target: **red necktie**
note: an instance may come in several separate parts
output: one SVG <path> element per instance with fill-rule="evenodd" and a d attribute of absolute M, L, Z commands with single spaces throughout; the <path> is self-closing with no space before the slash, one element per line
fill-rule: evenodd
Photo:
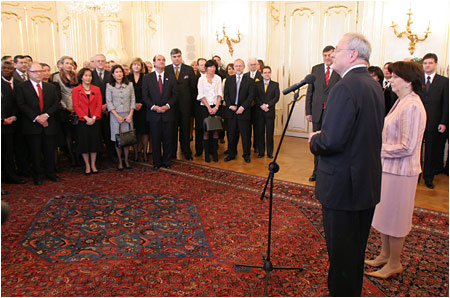
<path fill-rule="evenodd" d="M 162 78 L 160 74 L 159 76 L 158 82 L 160 91 L 161 95 L 163 90 Z"/>
<path fill-rule="evenodd" d="M 39 103 L 41 112 L 43 112 L 44 101 L 43 96 L 42 88 L 41 88 L 40 84 L 37 84 L 38 91 L 39 95 Z"/>
<path fill-rule="evenodd" d="M 10 86 L 12 91 L 13 91 L 14 88 L 13 87 L 12 81 L 11 83 L 10 81 L 8 82 Z"/>
<path fill-rule="evenodd" d="M 330 74 L 330 68 L 331 67 L 327 66 L 327 70 L 325 74 L 326 85 L 328 86 Z"/>

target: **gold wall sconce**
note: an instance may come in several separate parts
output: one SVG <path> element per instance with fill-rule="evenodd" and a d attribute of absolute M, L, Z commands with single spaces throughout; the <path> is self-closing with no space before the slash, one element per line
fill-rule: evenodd
<path fill-rule="evenodd" d="M 394 33 L 399 39 L 403 36 L 407 37 L 410 41 L 408 49 L 411 55 L 415 52 L 416 48 L 416 43 L 419 42 L 427 40 L 428 34 L 432 32 L 428 30 L 430 29 L 430 24 L 429 22 L 428 27 L 423 38 L 419 38 L 417 34 L 412 33 L 410 25 L 413 24 L 411 17 L 414 13 L 411 13 L 411 8 L 410 8 L 408 13 L 406 14 L 409 16 L 407 22 L 406 29 L 407 30 L 402 32 L 398 33 L 397 28 L 397 24 L 395 24 L 393 20 L 391 28 L 392 27 L 394 31 Z"/>
<path fill-rule="evenodd" d="M 226 43 L 228 46 L 229 52 L 232 57 L 234 52 L 233 48 L 232 43 L 239 43 L 241 40 L 241 34 L 238 29 L 237 35 L 237 39 L 231 38 L 228 37 L 225 31 L 225 24 L 223 27 L 223 36 L 219 41 L 219 35 L 217 31 L 216 32 L 216 39 L 219 44 L 221 44 Z"/>

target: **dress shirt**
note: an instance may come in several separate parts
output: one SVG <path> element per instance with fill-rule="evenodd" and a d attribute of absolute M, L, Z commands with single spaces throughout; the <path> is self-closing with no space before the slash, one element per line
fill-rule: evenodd
<path fill-rule="evenodd" d="M 255 72 L 250 72 L 250 77 L 253 79 L 255 79 L 257 71 L 253 71 Z"/>
<path fill-rule="evenodd" d="M 39 99 L 39 93 L 37 85 L 39 84 L 42 90 L 44 89 L 42 89 L 43 85 L 42 87 L 42 82 L 36 83 L 35 81 L 31 80 L 30 80 L 32 84 L 32 85 L 34 88 Z M 48 119 L 50 117 L 49 114 L 45 113 L 42 113 L 46 115 L 47 115 Z M 32 121 L 35 122 L 36 122 L 37 117 Z"/>
<path fill-rule="evenodd" d="M 12 85 L 12 89 L 13 91 L 15 87 L 14 84 L 14 80 L 12 76 L 11 79 L 12 80 L 7 80 L 6 78 L 2 76 L 2 79 L 6 82 L 10 84 L 11 87 Z"/>
<path fill-rule="evenodd" d="M 26 80 L 29 78 L 27 76 L 26 73 L 19 71 L 21 70 L 16 69 L 17 73 L 23 78 Z"/>
<path fill-rule="evenodd" d="M 163 72 L 159 73 L 158 72 L 156 69 L 154 71 L 156 76 L 156 80 L 158 83 L 159 79 L 159 76 L 161 76 L 162 84 L 164 87 L 164 69 Z M 170 105 L 168 103 L 165 105 L 169 107 L 170 110 Z M 156 106 L 154 105 L 149 109 L 154 110 L 152 109 Z M 174 71 L 176 71 L 175 69 L 174 67 Z"/>
<path fill-rule="evenodd" d="M 436 72 L 433 73 L 429 75 L 425 74 L 425 79 L 424 84 L 426 84 L 428 76 L 430 76 L 430 83 L 431 85 L 433 81 L 436 74 Z"/>
<path fill-rule="evenodd" d="M 100 70 L 96 69 L 98 75 L 101 80 L 105 79 L 104 78 L 105 72 L 105 70 Z M 102 73 L 102 75 L 99 74 Z"/>
<path fill-rule="evenodd" d="M 334 62 L 333 64 L 328 67 L 330 67 L 329 72 L 329 77 L 330 79 L 333 71 L 334 64 Z M 327 69 L 328 66 L 324 63 L 324 73 L 326 73 Z"/>
<path fill-rule="evenodd" d="M 178 67 L 178 71 L 180 74 L 181 68 L 181 64 L 177 66 L 174 64 L 173 65 L 174 73 L 176 73 Z"/>
<path fill-rule="evenodd" d="M 344 77 L 347 73 L 353 69 L 361 67 L 365 67 L 367 70 L 367 66 L 364 64 L 357 64 L 359 65 L 355 65 L 351 67 L 346 71 L 345 72 L 342 76 L 343 79 Z"/>
<path fill-rule="evenodd" d="M 217 101 L 217 97 L 219 96 L 223 97 L 222 84 L 221 77 L 215 74 L 212 80 L 212 84 L 209 83 L 206 75 L 200 77 L 198 83 L 198 93 L 197 100 L 200 101 L 200 105 L 204 105 L 202 101 L 201 101 L 204 97 L 210 106 L 216 105 Z"/>

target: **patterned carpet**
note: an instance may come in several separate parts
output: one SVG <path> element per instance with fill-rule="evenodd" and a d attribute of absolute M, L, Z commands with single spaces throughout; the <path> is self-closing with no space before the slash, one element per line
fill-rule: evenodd
<path fill-rule="evenodd" d="M 79 169 L 59 175 L 63 180 L 58 183 L 46 181 L 38 187 L 29 182 L 24 186 L 2 185 L 2 189 L 11 192 L 1 198 L 9 203 L 12 213 L 8 222 L 2 226 L 2 296 L 262 296 L 265 273 L 259 269 L 236 269 L 235 263 L 262 265 L 262 257 L 266 250 L 268 215 L 268 201 L 260 201 L 259 196 L 265 182 L 264 178 L 178 161 L 169 169 L 162 169 L 156 172 L 149 165 L 139 164 L 130 171 L 118 172 L 111 166 L 97 175 L 84 176 Z M 321 221 L 320 205 L 314 197 L 312 187 L 275 180 L 271 260 L 275 266 L 303 267 L 303 271 L 272 271 L 269 282 L 269 296 L 327 296 L 327 256 Z M 448 214 L 415 208 L 413 232 L 407 237 L 402 262 L 406 272 L 387 280 L 364 278 L 363 296 L 448 296 L 448 248 Z M 379 236 L 373 231 L 368 246 L 368 257 L 374 256 L 379 249 Z"/>

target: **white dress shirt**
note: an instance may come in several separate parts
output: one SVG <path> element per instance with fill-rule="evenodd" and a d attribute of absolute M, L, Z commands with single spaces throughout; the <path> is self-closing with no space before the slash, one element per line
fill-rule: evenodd
<path fill-rule="evenodd" d="M 199 77 L 198 86 L 198 93 L 197 100 L 200 101 L 200 105 L 204 105 L 202 101 L 201 101 L 204 97 L 210 106 L 216 105 L 217 101 L 217 97 L 219 96 L 223 97 L 222 84 L 221 78 L 217 75 L 214 75 L 213 79 L 212 80 L 212 84 L 209 83 L 206 75 Z"/>

